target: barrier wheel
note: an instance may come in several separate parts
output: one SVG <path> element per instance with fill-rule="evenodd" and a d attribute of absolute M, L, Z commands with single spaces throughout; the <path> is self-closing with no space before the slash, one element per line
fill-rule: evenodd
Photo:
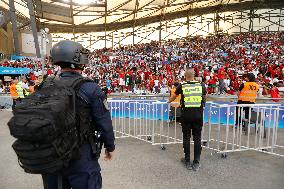
<path fill-rule="evenodd" d="M 162 144 L 161 146 L 161 150 L 166 150 L 166 146 Z"/>
<path fill-rule="evenodd" d="M 221 158 L 226 159 L 228 157 L 226 153 L 222 153 L 224 154 L 221 154 Z"/>
<path fill-rule="evenodd" d="M 147 140 L 150 141 L 152 140 L 151 136 L 147 136 Z"/>

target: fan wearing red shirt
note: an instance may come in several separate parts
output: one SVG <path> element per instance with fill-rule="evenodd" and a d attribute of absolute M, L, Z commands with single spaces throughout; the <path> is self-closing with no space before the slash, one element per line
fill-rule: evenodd
<path fill-rule="evenodd" d="M 206 69 L 205 69 L 203 74 L 203 78 L 207 78 L 205 77 L 210 75 L 210 72 Z"/>
<path fill-rule="evenodd" d="M 150 87 L 149 85 L 150 89 L 151 94 L 153 91 L 154 83 L 154 79 L 152 78 L 150 78 Z"/>
<path fill-rule="evenodd" d="M 278 83 L 274 83 L 273 86 L 270 91 L 271 97 L 272 98 L 280 98 L 280 93 L 277 87 L 278 87 Z M 278 102 L 280 101 L 276 99 L 272 99 L 274 100 L 273 101 Z"/>
<path fill-rule="evenodd" d="M 48 75 L 52 75 L 53 73 L 54 72 L 50 69 L 48 69 L 47 73 Z"/>
<path fill-rule="evenodd" d="M 30 78 L 33 82 L 34 80 L 35 82 L 36 78 L 34 73 L 30 73 Z"/>
<path fill-rule="evenodd" d="M 225 88 L 224 80 L 225 78 L 225 70 L 222 66 L 218 71 L 219 86 L 219 91 L 221 95 L 226 89 Z"/>
<path fill-rule="evenodd" d="M 214 77 L 214 75 L 212 78 L 212 75 L 208 81 L 208 93 L 210 94 L 215 93 L 216 85 L 217 81 Z"/>

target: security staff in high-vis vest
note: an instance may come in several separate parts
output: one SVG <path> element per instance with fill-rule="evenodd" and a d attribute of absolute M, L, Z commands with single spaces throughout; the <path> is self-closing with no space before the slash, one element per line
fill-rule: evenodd
<path fill-rule="evenodd" d="M 254 104 L 256 101 L 257 96 L 259 88 L 259 86 L 255 81 L 255 75 L 252 73 L 248 73 L 248 74 L 244 76 L 245 83 L 241 84 L 238 94 L 238 100 L 237 104 Z M 239 114 L 240 111 L 238 106 L 236 109 L 236 126 L 239 124 L 241 117 Z M 245 119 L 248 119 L 249 117 L 249 107 L 244 107 L 243 110 L 245 113 Z"/>
<path fill-rule="evenodd" d="M 175 94 L 169 99 L 169 103 L 175 100 L 176 97 L 181 94 L 181 105 L 182 111 L 181 120 L 183 136 L 183 145 L 185 158 L 182 158 L 182 164 L 183 162 L 188 170 L 193 169 L 194 171 L 198 171 L 200 166 L 201 144 L 201 134 L 203 123 L 203 110 L 205 105 L 206 99 L 206 89 L 204 85 L 196 81 L 194 81 L 194 77 L 195 73 L 193 69 L 189 69 L 185 71 L 185 77 L 186 81 L 177 87 Z M 191 132 L 192 132 L 194 143 L 194 159 L 192 163 L 190 160 L 190 144 Z"/>
<path fill-rule="evenodd" d="M 24 92 L 24 90 L 22 86 L 22 82 L 18 82 L 16 85 L 16 90 L 18 94 L 19 98 L 19 99 L 23 99 L 25 97 Z"/>
<path fill-rule="evenodd" d="M 27 80 L 25 77 L 23 77 L 21 82 L 23 90 L 24 95 L 25 97 L 29 95 L 30 93 L 29 89 L 30 91 L 29 86 Z"/>

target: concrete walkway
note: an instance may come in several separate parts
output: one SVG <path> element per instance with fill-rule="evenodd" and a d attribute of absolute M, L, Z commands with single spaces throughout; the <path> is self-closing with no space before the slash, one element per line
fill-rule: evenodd
<path fill-rule="evenodd" d="M 215 188 L 222 189 L 255 189 L 282 189 L 284 185 L 284 158 L 280 158 L 265 154 L 253 152 L 246 152 L 229 154 L 227 159 L 220 158 L 220 155 L 215 154 L 211 155 L 211 151 L 204 149 L 202 152 L 202 169 L 197 173 L 185 169 L 180 162 L 182 154 L 182 145 L 169 145 L 165 151 L 160 150 L 159 146 L 152 146 L 143 142 L 133 139 L 117 139 L 117 148 L 115 158 L 112 162 L 101 162 L 104 188 L 109 189 L 175 189 L 198 189 L 202 188 L 207 189 Z M 18 165 L 16 156 L 11 147 L 11 145 L 14 139 L 10 136 L 8 128 L 6 124 L 11 116 L 11 112 L 7 111 L 0 111 L 0 189 L 42 189 L 42 183 L 40 175 L 30 175 L 25 173 Z"/>

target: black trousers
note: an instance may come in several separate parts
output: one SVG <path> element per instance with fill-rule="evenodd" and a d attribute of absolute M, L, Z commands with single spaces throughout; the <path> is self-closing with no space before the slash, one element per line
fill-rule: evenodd
<path fill-rule="evenodd" d="M 190 143 L 191 135 L 193 135 L 194 147 L 194 161 L 200 161 L 201 149 L 202 151 L 201 142 L 201 137 L 203 122 L 203 112 L 199 112 L 198 115 L 196 113 L 184 112 L 182 114 L 181 120 L 183 136 L 183 147 L 185 156 L 185 160 L 188 161 L 190 160 Z"/>
<path fill-rule="evenodd" d="M 249 113 L 250 107 L 242 107 L 244 108 L 240 107 L 236 107 L 236 124 L 234 125 L 240 125 L 238 124 L 243 122 L 241 121 L 242 115 L 241 117 L 243 111 L 245 114 L 246 115 L 242 118 L 245 119 L 243 118 L 248 119 L 249 117 Z M 254 104 L 253 102 L 239 101 L 238 100 L 237 104 Z M 240 116 L 239 114 L 240 111 Z"/>
<path fill-rule="evenodd" d="M 13 99 L 12 110 L 14 110 L 17 103 L 20 102 L 21 102 L 21 98 L 16 98 L 18 99 Z"/>

